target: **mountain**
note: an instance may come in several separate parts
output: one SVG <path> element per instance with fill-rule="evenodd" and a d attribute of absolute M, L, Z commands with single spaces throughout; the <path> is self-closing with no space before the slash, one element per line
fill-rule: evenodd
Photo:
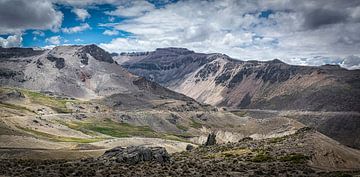
<path fill-rule="evenodd" d="M 339 171 L 349 170 L 353 173 L 357 172 L 360 155 L 358 150 L 341 145 L 337 142 L 359 149 L 359 139 L 349 133 L 357 132 L 357 114 L 349 114 L 339 123 L 337 114 L 316 114 L 321 120 L 314 119 L 313 114 L 305 114 L 301 111 L 247 110 L 220 108 L 199 102 L 181 93 L 177 93 L 175 87 L 186 88 L 189 95 L 201 93 L 209 96 L 195 99 L 206 102 L 219 100 L 217 104 L 237 108 L 215 95 L 223 92 L 211 94 L 208 89 L 215 88 L 228 89 L 230 95 L 241 91 L 243 82 L 259 82 L 264 90 L 279 87 L 285 82 L 293 79 L 293 72 L 297 74 L 311 72 L 313 67 L 300 67 L 301 69 L 291 69 L 288 77 L 281 74 L 271 77 L 270 71 L 262 72 L 262 68 L 274 67 L 286 73 L 291 66 L 277 60 L 270 62 L 245 62 L 232 59 L 226 55 L 214 54 L 201 54 L 185 49 L 174 48 L 160 49 L 154 52 L 110 54 L 95 45 L 58 46 L 50 50 L 36 50 L 24 48 L 0 48 L 0 175 L 13 176 L 32 175 L 38 176 L 46 174 L 72 176 L 119 174 L 123 168 L 135 170 L 125 172 L 140 176 L 157 173 L 159 165 L 153 162 L 130 165 L 121 162 L 143 159 L 138 154 L 144 153 L 144 160 L 149 153 L 148 148 L 118 148 L 133 146 L 160 146 L 171 154 L 171 163 L 162 165 L 166 171 L 159 171 L 160 175 L 176 171 L 179 165 L 184 171 L 177 173 L 182 175 L 197 174 L 188 164 L 198 164 L 203 173 L 236 176 L 262 173 L 280 176 L 284 174 L 309 174 L 316 176 L 324 170 L 326 174 L 335 174 Z M 335 70 L 342 79 L 333 83 L 349 82 L 342 73 L 350 75 L 349 71 L 333 66 L 326 66 L 319 69 L 327 75 Z M 107 158 L 103 153 L 121 151 L 123 161 Z M 200 145 L 207 141 L 208 137 L 212 137 L 212 142 L 216 141 L 219 145 L 204 147 Z M 138 76 L 121 67 L 141 71 L 144 77 Z M 236 71 L 244 71 L 243 79 L 231 75 Z M 261 106 L 257 102 L 251 101 L 248 106 Z M 322 132 L 311 131 L 305 126 L 311 126 Z M 214 171 L 207 171 L 209 163 Z M 250 100 L 257 97 L 247 94 Z M 262 73 L 257 79 L 254 73 Z M 235 172 L 241 168 L 245 173 Z M 135 152 L 134 149 L 140 149 L 144 152 Z M 333 126 L 334 121 L 340 125 Z M 191 151 L 178 153 L 187 149 Z"/>
<path fill-rule="evenodd" d="M 217 133 L 219 142 L 237 141 L 242 138 L 248 136 L 259 138 L 274 137 L 292 133 L 303 125 L 295 123 L 287 124 L 288 120 L 284 118 L 280 118 L 270 125 L 266 121 L 260 122 L 250 117 L 238 115 L 207 105 L 198 102 L 191 98 L 168 89 L 156 83 L 130 73 L 113 60 L 112 55 L 95 45 L 58 46 L 50 50 L 36 50 L 24 48 L 2 48 L 0 52 L 0 107 L 1 117 L 0 126 L 2 130 L 0 134 L 0 142 L 8 142 L 1 144 L 1 148 L 49 148 L 58 147 L 69 148 L 82 142 L 90 143 L 99 142 L 99 147 L 109 147 L 108 141 L 112 142 L 110 147 L 122 142 L 119 138 L 128 137 L 155 138 L 200 144 L 205 141 L 208 134 L 213 131 Z M 173 151 L 178 151 L 180 147 L 173 147 Z M 151 141 L 160 142 L 157 140 L 151 139 Z M 180 149 L 186 147 L 182 144 Z M 133 143 L 137 141 L 130 139 Z"/>
<path fill-rule="evenodd" d="M 184 48 L 160 48 L 153 52 L 122 54 L 113 58 L 130 72 L 156 82 L 170 89 L 196 99 L 197 101 L 213 105 L 234 108 L 239 108 L 289 110 L 337 111 L 360 111 L 360 70 L 347 70 L 338 66 L 332 65 L 326 65 L 317 67 L 309 66 L 297 66 L 287 64 L 277 59 L 270 61 L 243 61 L 235 59 L 223 54 L 209 54 L 197 53 Z"/>
<path fill-rule="evenodd" d="M 62 94 L 73 97 L 87 99 L 108 96 L 117 93 L 130 94 L 142 91 L 136 84 L 140 78 L 129 73 L 123 69 L 112 59 L 111 55 L 95 45 L 90 45 L 86 46 L 64 46 L 56 47 L 52 50 L 40 51 L 34 51 L 30 49 L 1 49 L 9 52 L 2 52 L 0 85 L 20 87 L 40 91 L 49 91 Z M 11 52 L 17 52 L 13 55 Z"/>

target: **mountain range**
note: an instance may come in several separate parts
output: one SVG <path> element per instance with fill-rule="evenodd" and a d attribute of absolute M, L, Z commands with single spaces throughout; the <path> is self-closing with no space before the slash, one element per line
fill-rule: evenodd
<path fill-rule="evenodd" d="M 266 109 L 279 110 L 299 110 L 322 111 L 360 111 L 360 70 L 347 70 L 337 65 L 311 66 L 296 66 L 287 64 L 277 59 L 269 61 L 243 61 L 232 58 L 224 54 L 209 54 L 199 53 L 183 48 L 161 48 L 152 52 L 134 53 L 124 53 L 114 57 L 115 60 L 130 72 L 148 79 L 177 92 L 182 93 L 197 100 L 198 101 L 216 106 L 232 108 Z"/>
<path fill-rule="evenodd" d="M 174 153 L 173 164 L 184 165 L 195 162 L 214 164 L 214 168 L 220 168 L 222 164 L 214 163 L 218 160 L 231 165 L 238 156 L 246 164 L 246 168 L 255 167 L 262 161 L 268 170 L 276 163 L 279 167 L 276 175 L 289 168 L 295 170 L 293 174 L 307 174 L 316 175 L 322 170 L 328 172 L 349 170 L 355 172 L 359 169 L 360 155 L 360 138 L 353 135 L 360 133 L 359 104 L 360 92 L 360 70 L 348 70 L 334 65 L 316 66 L 296 66 L 287 64 L 277 59 L 270 61 L 242 61 L 223 54 L 209 54 L 199 53 L 183 48 L 160 48 L 155 51 L 147 52 L 111 54 L 95 45 L 74 45 L 70 46 L 59 46 L 49 50 L 36 50 L 29 48 L 0 48 L 0 160 L 4 161 L 0 167 L 0 171 L 10 167 L 22 172 L 21 165 L 28 163 L 38 168 L 38 159 L 51 159 L 54 169 L 62 168 L 63 162 L 55 159 L 64 159 L 78 165 L 85 165 L 80 161 L 72 161 L 75 159 L 92 157 L 88 162 L 100 167 L 108 162 L 95 159 L 107 150 L 119 146 L 161 146 Z M 219 145 L 207 148 L 202 146 L 209 138 L 211 134 Z M 26 159 L 31 161 L 12 161 L 7 159 Z M 145 164 L 143 168 L 150 168 L 154 164 Z M 11 166 L 13 162 L 19 164 L 18 168 Z M 165 165 L 168 170 L 175 167 Z"/>

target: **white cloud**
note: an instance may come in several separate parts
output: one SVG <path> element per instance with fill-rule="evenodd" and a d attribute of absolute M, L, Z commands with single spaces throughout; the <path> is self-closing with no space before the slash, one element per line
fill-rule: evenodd
<path fill-rule="evenodd" d="M 360 57 L 358 56 L 350 55 L 352 56 L 349 56 L 345 58 L 344 59 L 341 63 L 340 65 L 343 67 L 350 69 L 360 69 Z"/>
<path fill-rule="evenodd" d="M 42 49 L 52 49 L 56 47 L 56 45 L 49 45 L 42 47 Z"/>
<path fill-rule="evenodd" d="M 21 46 L 22 41 L 23 39 L 22 40 L 22 35 L 20 34 L 14 34 L 16 35 L 11 35 L 6 38 L 4 38 L 0 37 L 0 46 L 6 48 L 13 47 L 17 47 Z"/>
<path fill-rule="evenodd" d="M 32 34 L 36 36 L 39 36 L 44 37 L 45 35 L 46 34 L 42 31 L 36 30 L 38 31 L 33 31 Z"/>
<path fill-rule="evenodd" d="M 111 16 L 108 18 L 109 22 L 114 22 L 115 21 L 115 17 Z"/>
<path fill-rule="evenodd" d="M 83 42 L 83 40 L 79 38 L 78 38 L 73 41 L 77 42 Z"/>
<path fill-rule="evenodd" d="M 73 8 L 75 9 L 72 9 L 72 12 L 76 14 L 78 20 L 84 21 L 86 18 L 90 18 L 91 16 L 86 9 L 77 8 Z"/>
<path fill-rule="evenodd" d="M 0 34 L 13 34 L 22 32 L 28 29 L 33 29 L 44 30 L 48 29 L 56 31 L 60 28 L 63 18 L 63 14 L 59 11 L 55 10 L 54 6 L 50 1 L 38 0 L 33 0 L 30 2 L 27 0 L 0 0 L 0 23 L 1 21 L 0 30 Z"/>
<path fill-rule="evenodd" d="M 61 37 L 59 36 L 51 36 L 53 37 L 47 38 L 46 37 L 45 42 L 56 45 L 59 45 L 61 42 Z"/>
<path fill-rule="evenodd" d="M 143 15 L 155 9 L 155 6 L 152 4 L 146 1 L 141 1 L 138 0 L 134 1 L 130 1 L 126 2 L 126 0 L 123 4 L 119 5 L 115 11 L 106 12 L 106 14 L 114 16 L 129 17 L 135 17 Z"/>
<path fill-rule="evenodd" d="M 106 30 L 102 33 L 105 35 L 112 36 L 118 35 L 120 33 L 116 30 Z"/>
<path fill-rule="evenodd" d="M 87 30 L 87 29 L 91 29 L 91 28 L 88 23 L 84 23 L 79 26 L 72 27 L 66 28 L 62 28 L 62 32 L 71 34 L 72 33 L 76 33 Z"/>
<path fill-rule="evenodd" d="M 244 60 L 252 59 L 267 60 L 278 58 L 293 64 L 317 64 L 331 62 L 328 58 L 343 58 L 349 55 L 360 55 L 360 21 L 355 22 L 358 15 L 358 7 L 360 7 L 360 1 L 350 0 L 346 2 L 320 0 L 316 1 L 303 1 L 299 2 L 294 0 L 282 1 L 239 1 L 235 0 L 213 1 L 202 1 L 188 0 L 166 5 L 162 8 L 144 7 L 135 3 L 126 6 L 121 5 L 114 11 L 108 14 L 130 17 L 117 25 L 112 24 L 102 26 L 113 27 L 117 30 L 122 30 L 132 33 L 133 37 L 128 39 L 118 38 L 100 46 L 112 52 L 153 50 L 159 47 L 186 47 L 199 52 L 215 52 L 224 53 L 236 58 Z M 272 10 L 266 17 L 260 17 L 261 11 Z M 319 12 L 317 17 L 312 16 L 315 12 Z M 308 58 L 302 61 L 301 58 Z M 323 56 L 318 58 L 315 56 Z"/>
<path fill-rule="evenodd" d="M 102 4 L 111 4 L 115 5 L 123 3 L 125 1 L 132 1 L 130 0 L 50 0 L 53 2 L 57 3 L 64 4 L 76 7 L 80 7 L 84 8 L 88 6 Z"/>

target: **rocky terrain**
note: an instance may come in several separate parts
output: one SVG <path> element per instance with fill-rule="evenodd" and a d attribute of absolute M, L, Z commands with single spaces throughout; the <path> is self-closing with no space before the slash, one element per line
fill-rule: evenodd
<path fill-rule="evenodd" d="M 261 138 L 281 136 L 292 133 L 304 125 L 283 117 L 275 118 L 270 121 L 260 121 L 248 116 L 237 115 L 212 106 L 202 104 L 182 94 L 177 93 L 145 79 L 134 75 L 123 69 L 112 59 L 111 55 L 94 45 L 86 46 L 60 46 L 50 50 L 39 51 L 17 48 L 2 49 L 1 68 L 3 73 L 0 77 L 1 86 L 0 91 L 1 130 L 0 137 L 1 144 L 0 157 L 4 158 L 13 157 L 32 157 L 57 159 L 62 156 L 56 154 L 66 154 L 69 159 L 91 156 L 97 156 L 107 149 L 118 146 L 144 145 L 165 147 L 170 152 L 177 152 L 185 149 L 187 143 L 202 144 L 210 132 L 216 132 L 218 143 L 235 142 L 244 137 L 251 136 L 257 139 Z"/>
<path fill-rule="evenodd" d="M 170 89 L 194 98 L 200 102 L 207 103 L 212 105 L 239 108 L 290 110 L 335 111 L 360 111 L 360 70 L 347 70 L 338 66 L 332 65 L 326 65 L 317 67 L 288 65 L 277 59 L 270 61 L 243 61 L 235 59 L 223 54 L 210 54 L 196 53 L 187 49 L 181 48 L 161 48 L 151 52 L 135 54 L 133 53 L 128 54 L 124 53 L 114 59 L 130 72 L 156 82 Z"/>
<path fill-rule="evenodd" d="M 204 146 L 186 151 L 169 155 L 161 148 L 145 148 L 141 147 L 115 148 L 108 151 L 98 158 L 89 158 L 75 161 L 53 160 L 36 161 L 32 160 L 1 160 L 0 167 L 0 174 L 7 176 L 123 176 L 351 176 L 360 174 L 360 152 L 355 150 L 346 150 L 346 147 L 337 144 L 332 140 L 308 128 L 304 128 L 291 135 L 280 138 L 275 138 L 263 140 L 253 140 L 250 138 L 245 138 L 239 142 L 219 145 Z"/>
<path fill-rule="evenodd" d="M 251 61 L 247 62 L 235 60 L 225 55 L 196 53 L 185 49 L 173 48 L 159 49 L 154 52 L 110 54 L 95 45 L 58 46 L 50 50 L 37 50 L 22 48 L 0 48 L 0 176 L 168 176 L 321 176 L 355 174 L 359 172 L 360 156 L 359 151 L 351 148 L 359 148 L 359 139 L 352 134 L 359 132 L 358 119 L 359 73 L 332 66 L 320 67 L 305 67 L 288 65 L 277 60 L 269 62 Z M 317 110 L 312 112 L 307 112 L 289 109 Z M 239 108 L 264 108 L 261 110 Z M 267 108 L 283 110 L 263 110 Z M 327 112 L 332 109 L 339 112 Z M 335 93 L 332 97 L 326 94 Z"/>

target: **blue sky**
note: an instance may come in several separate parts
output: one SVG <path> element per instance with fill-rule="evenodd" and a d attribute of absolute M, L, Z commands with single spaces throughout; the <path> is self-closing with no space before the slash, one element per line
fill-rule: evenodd
<path fill-rule="evenodd" d="M 339 64 L 348 68 L 360 68 L 360 0 L 333 1 L 321 0 L 314 1 L 310 0 L 299 1 L 295 0 L 281 1 L 243 0 L 101 0 L 0 0 L 0 46 L 5 47 L 38 47 L 49 48 L 59 45 L 82 44 L 96 44 L 110 52 L 150 51 L 160 47 L 185 47 L 198 52 L 221 53 L 243 60 L 269 60 L 278 58 L 288 63 L 306 65 Z"/>
<path fill-rule="evenodd" d="M 104 23 L 117 23 L 121 22 L 125 18 L 117 17 L 111 17 L 103 12 L 107 11 L 111 11 L 116 9 L 116 7 L 111 5 L 100 5 L 86 9 L 91 16 L 83 21 L 79 20 L 74 12 L 72 12 L 72 8 L 68 6 L 61 5 L 57 5 L 57 8 L 62 12 L 64 16 L 62 24 L 62 28 L 69 28 L 82 25 L 87 23 L 91 28 L 79 32 L 73 33 L 67 33 L 60 31 L 58 32 L 54 32 L 50 30 L 44 30 L 44 36 L 33 34 L 33 32 L 38 30 L 26 30 L 23 36 L 23 47 L 29 47 L 44 46 L 51 45 L 51 42 L 46 42 L 45 39 L 54 36 L 61 36 L 61 44 L 85 44 L 94 43 L 96 44 L 109 42 L 115 37 L 128 37 L 130 34 L 123 31 L 119 31 L 119 34 L 111 36 L 101 34 L 108 28 L 106 27 L 99 26 L 99 24 Z M 114 21 L 110 21 L 111 18 Z M 33 38 L 36 37 L 36 39 Z"/>
<path fill-rule="evenodd" d="M 74 12 L 73 9 L 78 7 L 74 7 L 67 4 L 54 3 L 54 8 L 61 12 L 63 15 L 63 20 L 61 26 L 62 29 L 67 28 L 71 28 L 85 24 L 88 24 L 89 27 L 84 30 L 78 32 L 70 33 L 64 32 L 60 29 L 59 31 L 45 30 L 36 30 L 30 29 L 24 31 L 22 36 L 23 40 L 21 46 L 26 47 L 45 47 L 51 45 L 81 44 L 92 44 L 109 43 L 112 39 L 117 38 L 130 38 L 134 36 L 132 33 L 122 30 L 112 30 L 112 27 L 107 27 L 106 24 L 116 23 L 120 23 L 124 20 L 130 17 L 125 17 L 112 15 L 108 15 L 106 12 L 114 11 L 118 7 L 114 4 L 109 3 L 99 4 L 94 4 L 85 8 L 81 7 L 83 9 L 87 11 L 90 16 L 84 20 L 80 20 Z M 150 0 L 148 2 L 154 5 L 155 8 L 160 9 L 169 4 L 177 2 L 177 0 L 164 1 Z M 49 39 L 52 37 L 59 37 L 60 43 L 54 43 L 45 39 Z M 115 32 L 110 35 L 105 35 L 103 34 L 106 30 Z M 9 34 L 7 35 L 0 35 L 0 37 L 7 38 Z"/>

